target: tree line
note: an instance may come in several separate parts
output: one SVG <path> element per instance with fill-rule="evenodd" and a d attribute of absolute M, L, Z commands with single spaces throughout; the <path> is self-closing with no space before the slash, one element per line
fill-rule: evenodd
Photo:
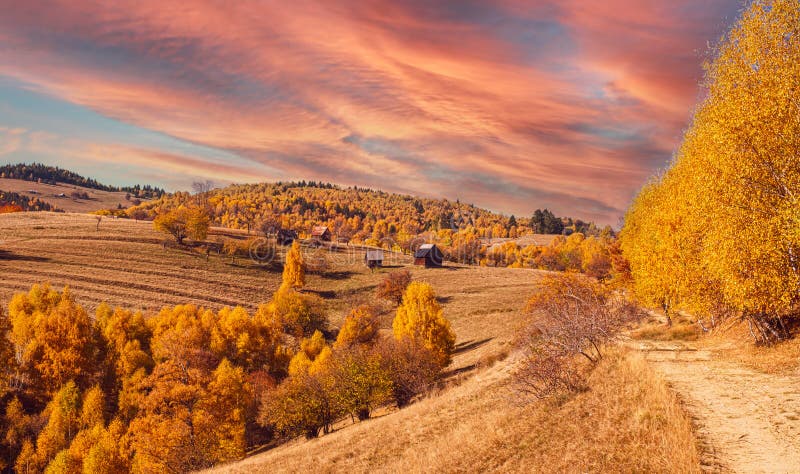
<path fill-rule="evenodd" d="M 746 321 L 756 342 L 769 343 L 788 337 L 792 320 L 797 320 L 800 295 L 800 165 L 800 3 L 796 0 L 755 0 L 716 49 L 713 61 L 707 66 L 703 101 L 699 105 L 669 168 L 647 183 L 628 210 L 620 237 L 621 247 L 630 264 L 634 292 L 641 301 L 663 309 L 668 316 L 675 311 L 685 310 L 702 317 L 711 325 L 726 317 L 735 316 Z"/>
<path fill-rule="evenodd" d="M 35 197 L 31 197 L 13 192 L 9 192 L 0 190 L 0 213 L 5 213 L 29 211 L 61 211 L 59 209 L 46 202 Z"/>
<path fill-rule="evenodd" d="M 15 295 L 0 316 L 0 468 L 26 472 L 186 472 L 243 457 L 248 448 L 301 435 L 314 436 L 329 431 L 333 423 L 346 417 L 367 419 L 376 408 L 391 404 L 403 406 L 431 388 L 448 362 L 456 339 L 429 284 L 407 281 L 404 275 L 389 275 L 389 295 L 401 294 L 391 334 L 380 333 L 374 311 L 368 306 L 353 308 L 338 332 L 330 330 L 321 298 L 304 292 L 305 266 L 297 244 L 287 254 L 282 284 L 270 300 L 252 314 L 240 307 L 213 311 L 192 305 L 169 306 L 151 315 L 101 304 L 92 318 L 67 288 L 60 292 L 45 285 L 34 285 L 28 292 Z"/>
<path fill-rule="evenodd" d="M 217 226 L 270 233 L 281 229 L 294 230 L 302 236 L 308 234 L 313 226 L 326 225 L 337 239 L 358 244 L 377 246 L 397 245 L 404 248 L 421 235 L 434 235 L 440 232 L 473 233 L 479 238 L 514 238 L 535 232 L 546 233 L 581 232 L 587 235 L 598 235 L 603 231 L 590 222 L 556 217 L 549 211 L 538 211 L 549 218 L 544 224 L 537 221 L 535 216 L 529 219 L 501 215 L 469 204 L 443 199 L 426 199 L 353 187 L 343 188 L 325 183 L 290 183 L 279 182 L 245 185 L 234 185 L 219 189 L 206 189 L 194 196 L 184 192 L 179 192 L 130 208 L 128 214 L 139 219 L 153 219 L 160 214 L 191 205 L 203 205 L 212 223 Z"/>
<path fill-rule="evenodd" d="M 55 185 L 59 183 L 112 192 L 126 192 L 138 198 L 145 199 L 151 199 L 158 198 L 167 193 L 164 189 L 149 185 L 140 185 L 117 187 L 103 184 L 94 179 L 85 177 L 71 171 L 38 163 L 25 164 L 21 163 L 0 166 L 0 178 L 17 179 Z"/>

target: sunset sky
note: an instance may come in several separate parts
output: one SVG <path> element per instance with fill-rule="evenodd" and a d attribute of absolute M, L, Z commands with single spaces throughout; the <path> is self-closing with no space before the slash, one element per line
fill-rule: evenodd
<path fill-rule="evenodd" d="M 667 164 L 700 94 L 699 81 L 708 51 L 737 17 L 741 2 L 729 0 L 393 1 L 382 0 L 346 1 L 76 1 L 0 0 L 0 163 L 37 161 L 67 168 L 112 184 L 151 183 L 173 190 L 187 189 L 193 180 L 211 179 L 220 184 L 272 180 L 317 180 L 469 202 L 500 212 L 528 216 L 537 208 L 616 225 L 634 193 L 653 171 Z"/>

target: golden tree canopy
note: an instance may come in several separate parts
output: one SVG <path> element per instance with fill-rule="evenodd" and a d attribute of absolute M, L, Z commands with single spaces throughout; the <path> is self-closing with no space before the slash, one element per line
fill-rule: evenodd
<path fill-rule="evenodd" d="M 444 317 L 442 308 L 437 301 L 433 288 L 430 284 L 423 282 L 412 282 L 406 290 L 393 322 L 393 334 L 396 339 L 409 338 L 420 343 L 435 353 L 439 362 L 444 366 L 449 364 L 452 350 L 455 344 L 455 335 L 451 328 L 448 320 Z"/>
<path fill-rule="evenodd" d="M 306 266 L 302 254 L 299 242 L 295 240 L 287 253 L 283 273 L 283 286 L 294 288 L 302 288 L 305 284 L 305 274 Z"/>

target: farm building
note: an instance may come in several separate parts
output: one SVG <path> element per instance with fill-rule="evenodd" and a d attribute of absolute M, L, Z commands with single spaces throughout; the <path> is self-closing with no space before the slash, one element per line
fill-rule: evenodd
<path fill-rule="evenodd" d="M 286 229 L 279 229 L 276 236 L 277 242 L 281 245 L 288 245 L 292 243 L 297 239 L 297 234 L 295 231 Z"/>
<path fill-rule="evenodd" d="M 415 253 L 414 258 L 414 265 L 423 265 L 426 267 L 441 267 L 443 264 L 444 257 L 441 251 L 435 244 L 422 244 Z"/>
<path fill-rule="evenodd" d="M 331 232 L 327 226 L 315 226 L 312 228 L 311 237 L 313 239 L 323 241 L 331 241 Z"/>
<path fill-rule="evenodd" d="M 382 250 L 372 249 L 368 249 L 365 254 L 365 262 L 368 267 L 371 268 L 381 267 L 384 259 L 384 254 Z"/>

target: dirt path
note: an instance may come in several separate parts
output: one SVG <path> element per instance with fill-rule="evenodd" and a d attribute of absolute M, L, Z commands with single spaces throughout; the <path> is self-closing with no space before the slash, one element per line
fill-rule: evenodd
<path fill-rule="evenodd" d="M 702 467 L 711 472 L 778 473 L 800 473 L 800 377 L 769 375 L 729 362 L 715 359 L 711 351 L 698 349 L 684 343 L 636 342 L 633 347 L 646 352 L 646 357 L 681 395 L 695 421 L 706 452 Z"/>

